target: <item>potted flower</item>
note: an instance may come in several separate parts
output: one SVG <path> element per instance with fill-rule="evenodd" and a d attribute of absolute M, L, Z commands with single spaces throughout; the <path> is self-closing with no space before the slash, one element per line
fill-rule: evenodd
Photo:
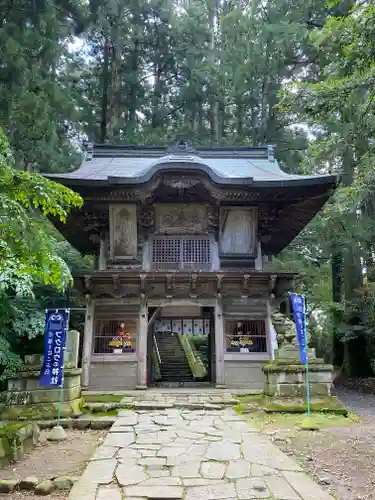
<path fill-rule="evenodd" d="M 114 336 L 109 342 L 109 346 L 112 347 L 112 351 L 114 354 L 118 354 L 123 352 L 123 340 L 121 336 Z"/>

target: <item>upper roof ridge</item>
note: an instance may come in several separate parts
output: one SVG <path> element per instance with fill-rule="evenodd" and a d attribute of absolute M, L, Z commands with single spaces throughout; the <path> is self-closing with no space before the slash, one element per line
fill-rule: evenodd
<path fill-rule="evenodd" d="M 274 146 L 260 146 L 256 147 L 242 146 L 192 146 L 182 140 L 171 146 L 139 145 L 127 144 L 129 145 L 95 144 L 86 142 L 84 145 L 85 150 L 89 149 L 90 153 L 86 160 L 93 158 L 108 157 L 119 158 L 128 156 L 145 157 L 154 157 L 180 155 L 192 155 L 203 157 L 219 157 L 226 158 L 230 157 L 267 158 L 271 160 L 274 156 Z"/>

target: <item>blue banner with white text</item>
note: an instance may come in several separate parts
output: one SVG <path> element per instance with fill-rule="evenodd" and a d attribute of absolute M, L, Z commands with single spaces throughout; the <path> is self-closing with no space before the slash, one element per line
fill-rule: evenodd
<path fill-rule="evenodd" d="M 306 311 L 305 304 L 305 297 L 301 295 L 294 294 L 290 294 L 290 298 L 291 306 L 294 316 L 296 327 L 298 346 L 299 344 L 300 359 L 301 363 L 307 365 L 307 349 L 306 320 L 305 315 Z"/>
<path fill-rule="evenodd" d="M 40 375 L 40 385 L 44 387 L 49 386 L 61 386 L 63 382 L 64 360 L 64 350 L 66 342 L 69 314 L 68 310 L 52 310 L 46 312 L 44 340 L 44 359 Z"/>

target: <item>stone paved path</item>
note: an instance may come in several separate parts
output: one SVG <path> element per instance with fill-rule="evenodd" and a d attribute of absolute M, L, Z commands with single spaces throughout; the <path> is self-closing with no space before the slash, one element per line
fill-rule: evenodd
<path fill-rule="evenodd" d="M 79 481 L 74 485 L 68 500 L 138 500 L 142 499 L 229 500 L 269 499 L 282 500 L 334 500 L 331 496 L 314 483 L 289 456 L 285 455 L 273 444 L 228 407 L 220 410 L 190 410 L 182 408 L 170 408 L 147 411 L 121 411 L 105 440 L 96 452 Z"/>

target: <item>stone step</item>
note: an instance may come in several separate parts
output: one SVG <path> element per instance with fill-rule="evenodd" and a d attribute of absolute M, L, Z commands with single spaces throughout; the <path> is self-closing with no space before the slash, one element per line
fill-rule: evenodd
<path fill-rule="evenodd" d="M 176 383 L 189 382 L 193 382 L 194 378 L 191 372 L 189 364 L 186 358 L 184 350 L 177 335 L 173 335 L 164 334 L 156 337 L 161 360 L 160 370 L 161 376 L 161 381 L 167 383 L 171 382 Z"/>

